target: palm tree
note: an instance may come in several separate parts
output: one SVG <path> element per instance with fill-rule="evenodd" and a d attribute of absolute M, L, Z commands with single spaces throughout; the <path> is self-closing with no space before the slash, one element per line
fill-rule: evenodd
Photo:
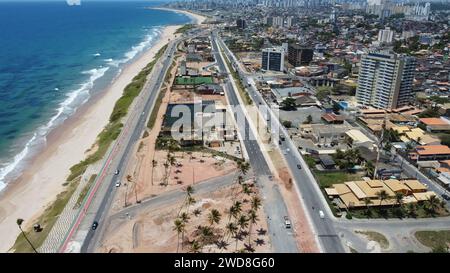
<path fill-rule="evenodd" d="M 365 198 L 364 199 L 364 203 L 367 209 L 367 214 L 369 217 L 371 212 L 369 206 L 369 205 L 373 203 L 371 199 L 367 197 Z"/>
<path fill-rule="evenodd" d="M 199 209 L 195 209 L 195 211 L 194 209 L 192 213 L 195 214 L 193 215 L 197 217 L 201 214 L 201 210 Z"/>
<path fill-rule="evenodd" d="M 186 187 L 186 193 L 189 197 L 190 196 L 195 192 L 194 188 L 190 185 Z"/>
<path fill-rule="evenodd" d="M 381 207 L 381 205 L 382 201 L 387 199 L 389 196 L 385 190 L 380 190 L 382 191 L 378 191 L 376 194 L 376 195 L 380 200 L 379 206 Z"/>
<path fill-rule="evenodd" d="M 24 221 L 23 219 L 19 218 L 18 218 L 16 222 L 22 234 L 31 247 L 35 253 L 39 253 L 37 251 L 31 242 L 26 235 L 22 228 L 22 226 L 21 226 Z"/>
<path fill-rule="evenodd" d="M 242 192 L 247 195 L 251 195 L 252 191 L 248 185 L 246 184 L 242 184 Z"/>
<path fill-rule="evenodd" d="M 190 196 L 189 196 L 186 202 L 187 206 L 187 211 L 189 214 L 189 207 L 194 204 L 196 203 L 196 199 L 194 197 Z"/>
<path fill-rule="evenodd" d="M 191 197 L 192 199 L 192 195 L 195 191 L 193 187 L 189 185 L 189 186 L 186 187 L 186 195 L 182 205 L 181 206 L 179 211 L 178 214 L 179 215 L 184 206 L 187 202 L 187 201 L 191 202 L 188 205 L 195 203 L 195 198 L 194 201 L 192 200 L 193 199 L 189 200 Z"/>
<path fill-rule="evenodd" d="M 194 240 L 191 243 L 191 249 L 190 251 L 194 253 L 198 253 L 201 252 L 201 247 L 198 241 Z"/>
<path fill-rule="evenodd" d="M 230 222 L 225 226 L 226 232 L 227 236 L 228 234 L 227 240 L 232 236 L 236 234 L 238 228 L 237 227 L 235 223 L 231 222 Z"/>
<path fill-rule="evenodd" d="M 249 244 L 251 247 L 251 237 L 253 224 L 256 224 L 259 220 L 257 215 L 255 211 L 253 210 L 251 210 L 248 216 L 248 219 L 250 222 L 248 233 L 249 240 Z"/>
<path fill-rule="evenodd" d="M 250 164 L 248 162 L 244 161 L 239 161 L 238 166 L 239 169 L 243 175 L 247 175 L 246 174 L 248 171 L 250 167 Z"/>
<path fill-rule="evenodd" d="M 245 215 L 241 215 L 237 220 L 237 223 L 239 227 L 239 232 L 240 234 L 241 230 L 247 228 L 248 224 L 248 220 L 246 216 Z M 238 236 L 234 236 L 236 237 L 236 251 L 237 249 L 237 245 L 239 237 Z"/>
<path fill-rule="evenodd" d="M 216 209 L 212 209 L 209 214 L 208 216 L 208 220 L 211 227 L 214 223 L 218 224 L 219 223 L 221 219 L 221 215 L 219 211 Z"/>
<path fill-rule="evenodd" d="M 436 211 L 438 207 L 440 202 L 439 202 L 438 198 L 434 195 L 427 197 L 426 204 L 427 208 L 432 214 L 436 213 Z"/>
<path fill-rule="evenodd" d="M 233 205 L 231 206 L 229 211 L 230 215 L 229 214 L 229 219 L 230 221 L 231 217 L 238 219 L 237 218 L 240 213 L 241 213 L 242 209 L 241 207 L 242 205 L 240 201 L 235 201 Z"/>
<path fill-rule="evenodd" d="M 400 192 L 396 192 L 395 195 L 396 202 L 400 207 L 401 205 L 403 200 L 404 194 Z"/>
<path fill-rule="evenodd" d="M 261 199 L 259 197 L 255 196 L 253 196 L 251 200 L 251 206 L 252 210 L 257 211 L 258 211 L 258 210 L 261 205 Z"/>
<path fill-rule="evenodd" d="M 152 162 L 152 174 L 151 183 L 153 186 L 154 176 L 154 169 L 157 165 L 157 161 L 153 159 Z"/>
<path fill-rule="evenodd" d="M 203 245 L 202 243 L 202 248 L 207 243 L 209 243 L 209 238 L 214 235 L 213 231 L 210 227 L 206 226 L 199 226 L 198 228 L 200 232 L 201 238 Z"/>
<path fill-rule="evenodd" d="M 185 224 L 181 219 L 177 219 L 174 221 L 174 225 L 173 230 L 177 232 L 177 253 L 179 252 L 179 248 L 180 236 L 181 233 L 184 233 L 185 229 Z"/>
<path fill-rule="evenodd" d="M 189 215 L 185 212 L 184 212 L 180 214 L 180 218 L 183 223 L 188 223 L 189 219 L 190 219 Z"/>
<path fill-rule="evenodd" d="M 408 214 L 413 217 L 416 217 L 417 215 L 417 204 L 415 203 L 409 203 L 408 206 Z"/>

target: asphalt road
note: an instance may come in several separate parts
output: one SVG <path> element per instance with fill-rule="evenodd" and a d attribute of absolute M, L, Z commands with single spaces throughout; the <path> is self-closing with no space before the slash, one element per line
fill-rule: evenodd
<path fill-rule="evenodd" d="M 117 189 L 115 186 L 116 180 L 124 181 L 126 174 L 122 172 L 118 175 L 114 175 L 114 171 L 117 169 L 121 170 L 125 168 L 130 157 L 134 146 L 139 139 L 146 125 L 146 120 L 154 105 L 159 93 L 160 88 L 164 81 L 165 73 L 172 63 L 173 57 L 176 47 L 176 40 L 170 42 L 167 50 L 160 60 L 155 66 L 153 71 L 158 71 L 156 75 L 152 73 L 152 80 L 145 86 L 141 96 L 137 100 L 134 110 L 130 115 L 112 152 L 108 157 L 100 175 L 100 181 L 96 183 L 81 212 L 69 231 L 67 236 L 61 247 L 60 252 L 65 252 L 68 243 L 73 237 L 80 227 L 89 228 L 81 248 L 80 252 L 88 252 L 91 241 L 95 241 L 98 234 L 102 232 L 102 223 L 110 207 Z M 99 224 L 99 228 L 95 231 L 88 227 L 96 220 Z"/>
<path fill-rule="evenodd" d="M 245 148 L 247 152 L 252 169 L 263 196 L 264 209 L 268 218 L 268 227 L 271 238 L 272 245 L 275 252 L 287 253 L 292 252 L 299 252 L 292 231 L 285 228 L 283 217 L 288 215 L 287 209 L 277 185 L 271 179 L 272 174 L 259 145 L 253 133 L 250 129 L 249 123 L 246 117 L 243 113 L 243 109 L 239 102 L 238 98 L 231 82 L 228 80 L 225 85 L 225 91 L 231 105 L 235 110 L 234 116 L 238 125 L 242 137 Z M 211 39 L 213 52 L 220 72 L 227 72 L 225 63 L 220 54 L 215 34 L 212 34 Z M 238 120 L 237 117 L 244 118 Z"/>
<path fill-rule="evenodd" d="M 271 132 L 275 132 L 274 139 L 278 139 L 278 133 L 284 136 L 285 141 L 281 141 L 280 149 L 285 151 L 289 148 L 289 152 L 283 152 L 285 158 L 289 168 L 293 174 L 294 180 L 300 191 L 302 200 L 309 215 L 309 219 L 312 221 L 323 251 L 329 253 L 337 253 L 345 251 L 335 229 L 333 222 L 334 217 L 331 212 L 319 188 L 306 163 L 298 151 L 296 146 L 290 138 L 288 133 L 280 123 L 278 118 L 270 109 L 270 119 L 268 122 L 272 124 Z M 238 72 L 244 83 L 251 83 L 247 88 L 252 99 L 257 105 L 269 107 L 255 87 L 253 79 L 247 76 L 245 72 L 238 67 Z M 234 59 L 227 47 L 220 41 L 223 48 L 225 48 L 230 60 Z M 319 213 L 320 209 L 324 212 L 325 218 L 320 218 Z M 296 166 L 299 164 L 301 165 L 301 170 Z"/>

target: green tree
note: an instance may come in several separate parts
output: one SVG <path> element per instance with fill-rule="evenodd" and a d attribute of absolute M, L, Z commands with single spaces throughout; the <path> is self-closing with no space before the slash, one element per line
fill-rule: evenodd
<path fill-rule="evenodd" d="M 311 124 L 313 120 L 311 115 L 308 115 L 306 119 L 303 123 L 304 124 Z"/>
<path fill-rule="evenodd" d="M 283 121 L 282 120 L 282 125 L 287 128 L 291 128 L 292 126 L 292 122 L 287 120 Z"/>
<path fill-rule="evenodd" d="M 289 111 L 292 110 L 296 110 L 296 103 L 295 99 L 291 97 L 286 97 L 281 103 L 280 108 L 283 110 Z"/>

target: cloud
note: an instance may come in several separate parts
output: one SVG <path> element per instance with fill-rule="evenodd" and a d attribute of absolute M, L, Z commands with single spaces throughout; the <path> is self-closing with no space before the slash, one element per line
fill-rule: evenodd
<path fill-rule="evenodd" d="M 67 4 L 71 6 L 76 5 L 81 5 L 81 0 L 66 0 Z"/>

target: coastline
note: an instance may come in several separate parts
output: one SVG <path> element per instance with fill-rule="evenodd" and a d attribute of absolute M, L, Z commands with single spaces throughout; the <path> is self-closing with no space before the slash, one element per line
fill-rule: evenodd
<path fill-rule="evenodd" d="M 151 7 L 151 9 L 163 10 L 170 11 L 178 13 L 181 13 L 186 15 L 194 20 L 195 21 L 191 23 L 193 24 L 202 24 L 206 19 L 207 18 L 203 16 L 189 11 L 171 8 L 161 7 Z"/>
<path fill-rule="evenodd" d="M 7 252 L 13 244 L 20 232 L 16 225 L 16 219 L 21 218 L 25 220 L 24 229 L 28 228 L 33 224 L 33 220 L 43 212 L 48 205 L 55 200 L 56 195 L 66 189 L 63 185 L 69 173 L 69 168 L 86 157 L 86 151 L 95 143 L 97 136 L 109 122 L 109 116 L 112 111 L 116 101 L 120 98 L 125 87 L 153 58 L 157 51 L 167 43 L 168 39 L 174 39 L 176 31 L 181 25 L 174 25 L 165 27 L 155 44 L 134 61 L 123 68 L 121 72 L 106 89 L 91 98 L 87 103 L 83 105 L 61 125 L 54 129 L 47 137 L 47 144 L 40 153 L 33 158 L 26 169 L 17 179 L 10 181 L 0 194 L 0 252 Z"/>

